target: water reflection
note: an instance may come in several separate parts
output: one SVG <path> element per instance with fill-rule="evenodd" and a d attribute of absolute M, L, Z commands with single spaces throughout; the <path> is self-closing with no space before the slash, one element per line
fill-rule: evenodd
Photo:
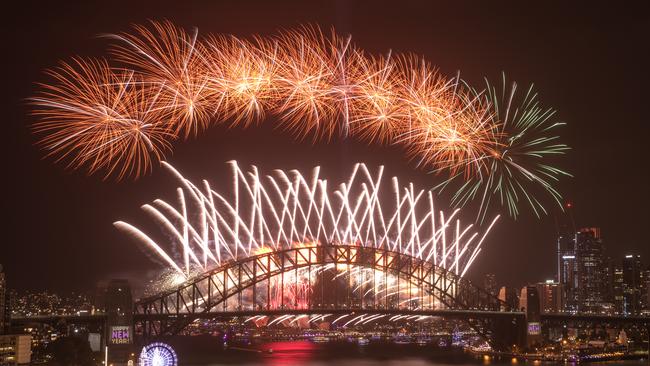
<path fill-rule="evenodd" d="M 306 341 L 295 341 L 291 342 L 275 342 L 264 344 L 259 348 L 263 351 L 262 356 L 262 363 L 271 366 L 289 366 L 310 364 L 318 350 L 318 346 L 312 342 Z"/>
<path fill-rule="evenodd" d="M 331 365 L 344 366 L 369 366 L 373 365 L 388 366 L 506 366 L 530 366 L 559 365 L 553 363 L 506 359 L 496 359 L 492 357 L 476 357 L 463 352 L 460 348 L 448 347 L 423 346 L 415 344 L 396 344 L 388 342 L 377 342 L 371 341 L 368 345 L 360 346 L 355 342 L 342 342 L 314 343 L 310 341 L 287 341 L 253 344 L 223 348 L 214 338 L 191 337 L 191 342 L 179 342 L 175 345 L 181 366 L 327 366 Z M 596 364 L 602 366 L 647 366 L 646 361 L 617 361 Z"/>

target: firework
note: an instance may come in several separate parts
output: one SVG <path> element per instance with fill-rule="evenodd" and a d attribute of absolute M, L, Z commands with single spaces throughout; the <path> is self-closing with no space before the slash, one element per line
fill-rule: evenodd
<path fill-rule="evenodd" d="M 401 94 L 404 82 L 397 65 L 390 56 L 376 58 L 368 57 L 357 57 L 351 73 L 351 77 L 354 88 L 354 97 L 350 101 L 350 127 L 351 133 L 361 139 L 382 144 L 395 141 L 401 130 L 405 130 L 409 123 L 411 115 L 405 99 Z"/>
<path fill-rule="evenodd" d="M 363 164 L 356 164 L 348 181 L 332 191 L 326 180 L 320 177 L 320 168 L 315 168 L 310 176 L 304 176 L 296 171 L 276 171 L 274 175 L 262 176 L 255 166 L 248 173 L 241 170 L 235 161 L 230 163 L 233 173 L 233 189 L 229 194 L 216 192 L 205 179 L 199 186 L 190 182 L 169 164 L 163 163 L 180 182 L 177 205 L 158 199 L 141 207 L 166 231 L 165 245 L 160 244 L 138 228 L 122 221 L 115 222 L 115 226 L 127 232 L 151 249 L 171 268 L 188 278 L 197 268 L 202 272 L 228 261 L 282 249 L 328 244 L 371 246 L 407 254 L 433 263 L 460 275 L 464 275 L 478 255 L 485 237 L 498 218 L 494 218 L 483 234 L 473 231 L 474 225 L 461 226 L 457 209 L 448 215 L 435 210 L 431 191 L 415 190 L 412 184 L 402 187 L 396 177 L 390 180 L 394 197 L 393 205 L 380 203 L 381 187 L 389 185 L 383 178 L 383 166 L 374 174 Z M 181 253 L 177 259 L 173 253 Z"/>
<path fill-rule="evenodd" d="M 409 123 L 400 135 L 399 141 L 404 142 L 410 155 L 422 166 L 433 167 L 436 171 L 448 168 L 453 172 L 463 170 L 468 173 L 481 162 L 480 158 L 493 142 L 491 129 L 495 127 L 488 123 L 488 107 L 477 103 L 477 99 L 473 98 L 458 85 L 457 80 L 448 80 L 440 76 L 432 66 L 424 60 L 410 57 L 402 60 L 401 67 L 408 83 L 404 93 L 409 112 Z"/>
<path fill-rule="evenodd" d="M 38 124 L 37 132 L 45 134 L 41 143 L 54 156 L 73 156 L 76 168 L 90 161 L 92 173 L 107 164 L 92 164 L 93 160 L 117 162 L 129 166 L 126 170 L 137 176 L 148 164 L 138 171 L 133 160 L 139 156 L 125 152 L 120 142 L 104 139 L 101 127 L 84 130 L 87 140 L 77 141 L 74 128 L 66 128 L 66 120 L 73 126 L 76 120 L 85 118 L 85 110 L 95 108 L 96 102 L 92 96 L 106 85 L 134 85 L 115 94 L 113 102 L 138 113 L 155 112 L 156 123 L 175 136 L 188 137 L 203 131 L 211 122 L 230 121 L 233 126 L 247 127 L 271 114 L 280 118 L 279 124 L 299 138 L 309 136 L 328 139 L 337 134 L 372 142 L 404 145 L 421 166 L 441 168 L 461 166 L 475 162 L 477 153 L 483 150 L 489 135 L 485 133 L 486 116 L 481 104 L 465 96 L 466 92 L 456 79 L 446 79 L 424 60 L 406 57 L 376 57 L 366 54 L 352 44 L 349 37 L 325 36 L 318 28 L 305 27 L 273 37 L 257 37 L 249 41 L 226 35 L 198 38 L 197 32 L 188 33 L 169 22 L 153 23 L 151 27 L 135 26 L 133 32 L 109 36 L 117 42 L 111 49 L 112 56 L 119 64 L 133 71 L 120 70 L 138 81 L 102 80 L 117 72 L 106 63 L 85 69 L 82 75 L 75 72 L 54 74 L 54 84 L 44 86 L 43 96 L 34 99 L 35 113 L 44 117 Z M 78 108 L 72 110 L 66 106 L 67 99 L 74 99 Z M 160 154 L 150 152 L 154 160 L 161 160 Z M 83 88 L 69 88 L 77 84 L 84 84 Z M 64 88 L 66 93 L 50 93 Z"/>
<path fill-rule="evenodd" d="M 558 202 L 560 197 L 553 184 L 565 173 L 540 159 L 562 154 L 568 149 L 553 134 L 560 123 L 552 123 L 553 110 L 542 110 L 530 89 L 522 99 L 514 93 L 498 92 L 488 84 L 488 91 L 476 91 L 456 78 L 443 77 L 432 64 L 418 57 L 401 55 L 371 56 L 354 45 L 349 37 L 326 35 L 316 27 L 304 27 L 276 35 L 245 40 L 229 35 L 211 35 L 199 39 L 197 31 L 187 32 L 169 22 L 153 22 L 150 27 L 136 26 L 132 32 L 109 36 L 117 42 L 110 51 L 120 66 L 132 69 L 114 68 L 104 61 L 77 61 L 51 73 L 55 82 L 43 86 L 40 95 L 32 100 L 39 120 L 34 129 L 41 137 L 40 143 L 52 157 L 67 161 L 71 168 L 86 167 L 90 173 L 136 177 L 161 160 L 172 139 L 197 135 L 212 123 L 226 122 L 232 127 L 248 127 L 265 120 L 272 121 L 298 138 L 329 139 L 339 134 L 375 144 L 397 144 L 418 166 L 433 172 L 449 172 L 451 178 L 439 187 L 460 184 L 453 201 L 458 207 L 476 199 L 481 201 L 480 220 L 484 220 L 492 200 L 499 200 L 512 217 L 518 215 L 523 200 L 538 216 L 546 212 L 538 187 Z"/>
<path fill-rule="evenodd" d="M 298 31 L 286 32 L 278 37 L 277 44 L 279 48 L 278 59 L 280 65 L 277 86 L 281 102 L 275 112 L 284 120 L 287 129 L 291 131 L 300 138 L 312 134 L 316 137 L 322 136 L 331 138 L 339 129 L 339 117 L 347 115 L 346 106 L 346 74 L 345 63 L 349 54 L 348 48 L 334 33 L 330 39 L 324 36 L 319 29 L 306 27 Z M 348 120 L 343 119 L 344 123 Z"/>
<path fill-rule="evenodd" d="M 143 84 L 137 75 L 130 71 L 110 69 L 105 61 L 76 59 L 71 63 L 63 63 L 58 69 L 48 72 L 58 82 L 53 85 L 42 85 L 42 90 L 38 97 L 33 98 L 32 103 L 38 108 L 33 112 L 42 120 L 34 125 L 34 131 L 46 135 L 39 143 L 52 155 L 67 162 L 70 167 L 75 168 L 86 166 L 90 173 L 103 170 L 107 176 L 114 174 L 120 178 L 126 175 L 136 175 L 151 168 L 152 160 L 156 161 L 161 159 L 165 150 L 169 150 L 169 141 L 175 137 L 161 119 L 155 98 L 160 90 L 153 86 Z"/>
<path fill-rule="evenodd" d="M 208 80 L 201 66 L 202 44 L 197 42 L 197 32 L 190 34 L 168 22 L 157 23 L 153 22 L 151 28 L 135 25 L 133 34 L 125 33 L 109 36 L 109 37 L 120 41 L 112 46 L 111 52 L 117 61 L 137 69 L 143 76 L 147 83 L 155 85 L 159 91 L 156 95 L 152 96 L 159 111 L 163 112 L 160 117 L 174 123 L 167 123 L 169 128 L 177 134 L 181 134 L 187 137 L 205 129 L 210 121 L 211 95 L 208 85 Z"/>
<path fill-rule="evenodd" d="M 122 221 L 114 222 L 115 226 L 133 237 L 156 255 L 175 276 L 168 272 L 163 283 L 179 283 L 231 261 L 287 249 L 311 248 L 330 244 L 380 248 L 409 255 L 429 262 L 463 277 L 480 253 L 482 244 L 498 217 L 481 233 L 471 225 L 461 225 L 458 209 L 449 214 L 435 210 L 431 191 L 416 190 L 412 184 L 403 187 L 395 177 L 385 182 L 382 166 L 375 173 L 362 164 L 356 164 L 348 180 L 333 189 L 321 175 L 318 166 L 307 177 L 296 171 L 276 171 L 270 175 L 262 175 L 254 165 L 248 172 L 241 169 L 236 162 L 231 162 L 233 180 L 230 192 L 218 192 L 206 180 L 194 185 L 169 164 L 162 163 L 180 181 L 175 204 L 158 199 L 141 207 L 162 228 L 163 236 L 158 240 L 134 226 Z M 337 296 L 323 296 L 336 288 L 347 288 L 356 300 L 411 308 L 444 306 L 432 294 L 424 292 L 415 280 L 373 268 L 366 268 L 353 264 L 311 264 L 304 262 L 305 267 L 281 272 L 267 279 L 267 284 L 242 296 L 243 305 L 251 309 L 263 303 L 268 309 L 307 309 L 314 298 L 331 299 Z M 392 190 L 394 201 L 379 202 L 384 190 Z M 230 300 L 224 304 L 226 309 L 236 305 Z M 268 271 L 275 271 L 279 268 L 273 263 Z M 230 281 L 227 286 L 236 286 Z"/>
<path fill-rule="evenodd" d="M 232 120 L 233 125 L 249 126 L 253 122 L 261 120 L 272 107 L 277 95 L 274 85 L 277 65 L 267 54 L 275 54 L 275 46 L 267 40 L 258 37 L 254 42 L 242 40 L 232 36 L 211 36 L 206 41 L 206 53 L 203 58 L 205 75 L 207 76 L 209 91 L 213 93 L 212 102 L 218 120 Z"/>
<path fill-rule="evenodd" d="M 474 95 L 493 108 L 491 125 L 496 126 L 494 135 L 496 138 L 488 152 L 481 157 L 483 168 L 473 176 L 465 177 L 455 174 L 437 187 L 441 191 L 448 187 L 457 187 L 451 203 L 461 207 L 470 202 L 476 200 L 480 202 L 478 220 L 484 220 L 490 206 L 494 204 L 506 207 L 511 216 L 517 217 L 522 201 L 539 217 L 547 211 L 540 196 L 549 196 L 562 208 L 560 193 L 554 188 L 554 184 L 563 176 L 570 176 L 570 174 L 551 165 L 554 158 L 565 154 L 570 148 L 561 142 L 556 130 L 565 124 L 555 120 L 555 111 L 549 108 L 545 109 L 540 105 L 532 85 L 522 93 L 517 94 L 517 84 L 513 82 L 509 89 L 504 74 L 501 88 L 494 87 L 486 80 L 486 91 L 473 90 Z"/>

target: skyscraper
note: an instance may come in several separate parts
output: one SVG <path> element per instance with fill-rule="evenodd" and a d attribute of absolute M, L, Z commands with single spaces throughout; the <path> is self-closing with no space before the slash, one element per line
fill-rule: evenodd
<path fill-rule="evenodd" d="M 650 265 L 642 272 L 644 273 L 643 278 L 645 285 L 642 290 L 643 290 L 641 297 L 642 313 L 646 315 L 650 315 Z"/>
<path fill-rule="evenodd" d="M 485 275 L 484 280 L 484 289 L 493 296 L 497 296 L 499 291 L 499 287 L 498 287 L 496 279 L 496 275 L 492 273 L 489 273 Z"/>
<path fill-rule="evenodd" d="M 604 258 L 603 254 L 604 248 L 599 228 L 584 228 L 577 231 L 575 243 L 575 253 L 576 267 L 577 287 L 575 292 L 577 300 L 577 310 L 581 312 L 599 312 L 604 299 L 604 294 L 606 287 L 606 279 L 604 267 Z"/>
<path fill-rule="evenodd" d="M 562 311 L 562 301 L 561 297 L 563 292 L 562 285 L 558 283 L 551 280 L 546 280 L 548 281 L 536 284 L 537 292 L 539 296 L 540 306 L 540 311 L 543 313 L 556 313 Z"/>
<path fill-rule="evenodd" d="M 624 312 L 625 302 L 623 285 L 624 281 L 623 273 L 623 269 L 620 261 L 615 261 L 612 265 L 612 276 L 610 280 L 612 281 L 611 288 L 612 286 L 612 299 L 616 312 L 620 314 Z"/>
<path fill-rule="evenodd" d="M 499 291 L 498 298 L 502 301 L 506 303 L 513 308 L 519 308 L 519 294 L 517 289 L 509 287 L 502 286 Z"/>
<path fill-rule="evenodd" d="M 557 263 L 557 281 L 561 289 L 560 299 L 561 303 L 560 308 L 563 311 L 577 311 L 577 297 L 576 290 L 577 286 L 576 267 L 577 263 L 576 260 L 575 243 L 576 237 L 575 233 L 564 232 L 560 234 L 557 241 L 558 254 Z"/>
<path fill-rule="evenodd" d="M 2 265 L 0 263 L 0 334 L 3 334 L 7 331 L 9 319 L 9 310 L 8 291 L 7 289 L 5 275 L 3 271 Z"/>
<path fill-rule="evenodd" d="M 557 235 L 557 269 L 556 280 L 561 290 L 560 299 L 560 311 L 566 311 L 573 312 L 577 311 L 577 297 L 575 289 L 577 288 L 576 267 L 575 245 L 576 243 L 576 228 L 572 213 L 572 203 L 566 203 L 565 208 L 565 214 L 556 217 Z"/>
<path fill-rule="evenodd" d="M 623 281 L 622 285 L 623 299 L 623 312 L 626 314 L 637 314 L 641 312 L 642 308 L 642 295 L 645 285 L 643 276 L 644 274 L 641 261 L 641 255 L 625 255 L 623 259 L 622 272 Z"/>

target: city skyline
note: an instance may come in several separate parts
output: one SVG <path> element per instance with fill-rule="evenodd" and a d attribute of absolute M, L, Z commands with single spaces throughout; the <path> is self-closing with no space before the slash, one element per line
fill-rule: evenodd
<path fill-rule="evenodd" d="M 566 68 L 554 63 L 550 45 L 545 45 L 535 54 L 521 54 L 524 39 L 515 32 L 545 26 L 542 20 L 515 23 L 508 29 L 500 29 L 481 22 L 479 11 L 492 11 L 500 20 L 516 16 L 519 9 L 446 9 L 465 24 L 472 24 L 467 34 L 455 34 L 446 39 L 441 34 L 447 24 L 428 25 L 425 16 L 412 21 L 394 19 L 384 40 L 377 41 L 371 35 L 377 26 L 372 20 L 386 19 L 389 8 L 377 8 L 364 23 L 352 22 L 349 18 L 357 19 L 359 7 L 339 4 L 318 6 L 324 10 L 315 19 L 312 7 L 293 7 L 298 14 L 283 18 L 280 9 L 256 9 L 250 19 L 262 19 L 263 10 L 277 12 L 277 18 L 252 26 L 226 24 L 225 16 L 219 22 L 180 14 L 176 16 L 162 6 L 159 16 L 135 7 L 133 14 L 117 23 L 89 22 L 79 31 L 57 26 L 52 32 L 41 32 L 40 37 L 51 37 L 47 56 L 38 57 L 39 50 L 29 49 L 36 61 L 13 66 L 24 71 L 11 78 L 12 94 L 4 100 L 12 101 L 12 129 L 19 138 L 11 141 L 23 154 L 9 167 L 30 177 L 31 186 L 15 181 L 5 182 L 8 191 L 24 192 L 9 199 L 28 203 L 20 206 L 8 225 L 15 228 L 12 240 L 21 245 L 11 245 L 2 261 L 13 285 L 20 288 L 45 287 L 76 289 L 72 280 L 78 277 L 72 268 L 93 268 L 82 286 L 89 287 L 97 279 L 124 276 L 136 278 L 141 275 L 140 267 L 147 257 L 132 243 L 109 225 L 118 218 L 136 215 L 135 207 L 172 188 L 171 179 L 158 168 L 153 174 L 135 182 L 112 183 L 62 169 L 41 158 L 42 153 L 30 145 L 34 140 L 28 129 L 31 119 L 20 101 L 32 94 L 32 80 L 44 80 L 40 72 L 71 52 L 91 56 L 100 54 L 95 35 L 127 29 L 129 22 L 139 22 L 151 18 L 171 18 L 187 27 L 197 26 L 201 32 L 231 32 L 243 36 L 271 31 L 300 22 L 313 22 L 326 28 L 333 24 L 340 32 L 349 33 L 358 44 L 374 52 L 382 53 L 391 48 L 401 51 L 412 50 L 437 64 L 446 75 L 454 75 L 456 70 L 462 70 L 462 76 L 479 85 L 484 74 L 496 81 L 503 69 L 523 86 L 535 81 L 543 105 L 558 108 L 560 120 L 568 122 L 562 134 L 572 149 L 564 167 L 576 176 L 560 183 L 560 189 L 573 205 L 576 226 L 599 226 L 610 255 L 640 254 L 644 259 L 650 256 L 643 236 L 627 227 L 641 227 L 646 218 L 647 192 L 641 188 L 646 171 L 636 172 L 633 167 L 642 165 L 642 155 L 630 153 L 623 160 L 607 161 L 624 146 L 633 149 L 642 144 L 626 143 L 609 135 L 612 129 L 606 127 L 607 120 L 591 109 L 590 102 L 599 96 L 582 86 L 590 85 L 587 69 L 580 73 L 574 69 L 579 61 L 590 60 L 590 71 L 616 64 L 613 55 L 620 51 L 620 43 L 635 45 L 634 40 L 620 37 L 643 22 L 643 18 L 624 24 L 617 34 L 605 26 L 594 26 L 589 34 L 568 20 L 580 7 L 568 8 L 551 35 L 562 51 L 569 52 L 575 59 Z M 169 160 L 182 167 L 192 177 L 207 177 L 214 181 L 223 181 L 222 165 L 226 161 L 237 157 L 244 165 L 254 164 L 269 169 L 308 169 L 322 164 L 323 171 L 335 177 L 357 162 L 386 166 L 387 174 L 404 177 L 422 188 L 430 187 L 441 180 L 418 169 L 394 147 L 369 147 L 355 142 L 297 143 L 270 128 L 262 126 L 259 130 L 238 131 L 215 128 L 188 144 L 180 144 Z M 551 214 L 538 221 L 529 214 L 514 220 L 503 220 L 494 229 L 481 260 L 474 265 L 476 274 L 496 272 L 499 278 L 516 278 L 520 285 L 555 275 L 556 214 Z M 645 79 L 642 69 L 626 68 L 624 72 L 639 72 L 639 78 L 604 76 L 609 82 L 628 83 L 609 108 L 621 109 L 631 114 L 629 125 L 633 132 L 624 138 L 640 138 L 644 127 L 638 127 L 634 87 Z M 486 52 L 486 46 L 471 46 L 480 33 L 488 40 L 505 39 L 511 41 L 499 43 L 504 55 L 483 57 L 481 63 L 475 63 L 470 56 Z M 17 12 L 18 27 L 41 29 L 53 25 L 24 10 Z M 51 274 L 45 281 L 22 274 L 30 265 L 48 269 Z M 603 9 L 591 8 L 581 25 L 596 23 L 602 18 Z M 100 12 L 79 6 L 69 12 L 69 17 L 91 16 Z M 500 264 L 512 258 L 544 258 L 533 263 L 514 263 L 507 267 Z M 620 198 L 609 197 L 610 187 L 625 182 L 633 186 L 629 189 L 617 189 Z M 643 52 L 629 46 L 623 51 L 642 57 L 631 60 L 643 65 Z M 593 45 L 601 45 L 609 57 L 593 58 Z M 56 258 L 66 252 L 66 264 L 53 266 L 45 259 Z M 240 144 L 244 138 L 250 146 L 265 146 L 259 151 Z M 614 12 L 614 21 L 629 13 L 621 10 Z M 41 257 L 29 258 L 31 250 L 39 250 Z M 62 38 L 69 40 L 64 48 L 55 40 Z M 26 45 L 24 41 L 13 43 L 19 50 Z M 411 13 L 413 8 L 398 10 L 398 14 Z M 29 230 L 35 223 L 39 223 L 39 230 Z M 154 271 L 159 265 L 151 263 L 149 269 Z M 507 56 L 526 55 L 522 60 Z M 226 12 L 239 10 L 214 8 Z M 581 43 L 565 34 L 573 34 Z M 540 14 L 551 10 L 536 9 Z M 566 77 L 570 67 L 573 77 Z M 211 158 L 198 160 L 197 155 Z M 271 148 L 275 154 L 264 153 Z M 475 210 L 470 206 L 463 211 Z"/>

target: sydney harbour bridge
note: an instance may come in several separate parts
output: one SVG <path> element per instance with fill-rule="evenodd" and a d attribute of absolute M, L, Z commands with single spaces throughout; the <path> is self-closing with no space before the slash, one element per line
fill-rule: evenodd
<path fill-rule="evenodd" d="M 101 323 L 106 328 L 129 326 L 135 334 L 134 340 L 143 343 L 162 340 L 180 333 L 196 319 L 268 317 L 282 322 L 283 318 L 289 320 L 298 316 L 320 315 L 320 319 L 341 327 L 352 326 L 366 320 L 380 321 L 394 315 L 444 318 L 464 320 L 496 349 L 509 349 L 513 344 L 522 345 L 526 342 L 526 313 L 517 310 L 515 304 L 506 303 L 464 278 L 446 269 L 410 255 L 384 249 L 346 245 L 315 245 L 268 252 L 228 262 L 158 294 L 137 300 L 132 304 L 112 303 L 104 313 L 82 316 L 53 316 L 13 319 L 14 325 L 36 322 Z M 124 315 L 123 310 L 131 308 L 131 312 Z"/>
<path fill-rule="evenodd" d="M 572 321 L 625 323 L 634 322 L 649 323 L 647 318 L 598 316 L 593 314 L 542 314 L 536 306 L 529 306 L 525 312 L 518 309 L 518 304 L 506 302 L 467 279 L 465 274 L 482 250 L 482 244 L 498 216 L 480 234 L 474 225 L 461 226 L 457 210 L 450 214 L 434 210 L 432 192 L 414 190 L 413 185 L 402 187 L 394 177 L 390 201 L 379 189 L 382 182 L 382 168 L 375 174 L 361 164 L 356 165 L 350 178 L 332 194 L 316 168 L 309 178 L 295 171 L 287 173 L 278 170 L 264 185 L 257 169 L 244 173 L 232 162 L 234 191 L 230 196 L 218 193 L 205 181 L 194 185 L 171 166 L 165 165 L 180 182 L 177 205 L 160 200 L 141 206 L 166 233 L 157 239 L 127 222 L 118 221 L 114 225 L 131 236 L 159 259 L 180 281 L 163 284 L 151 295 L 132 302 L 129 294 L 120 301 L 107 303 L 105 312 L 87 316 L 59 316 L 13 319 L 14 324 L 41 322 L 100 323 L 108 343 L 112 344 L 111 334 L 117 330 L 116 344 L 146 344 L 180 334 L 198 319 L 237 318 L 243 323 L 251 319 L 261 326 L 283 325 L 301 319 L 327 324 L 331 328 L 338 329 L 403 317 L 420 320 L 436 317 L 464 321 L 496 351 L 506 351 L 529 344 L 530 336 L 539 337 L 544 322 L 568 323 Z"/>
<path fill-rule="evenodd" d="M 272 251 L 232 261 L 199 275 L 173 288 L 128 304 L 113 303 L 104 313 L 82 316 L 52 316 L 12 319 L 14 325 L 42 322 L 93 323 L 102 325 L 104 329 L 127 326 L 134 332 L 133 343 L 144 344 L 166 339 L 180 333 L 189 325 L 198 319 L 235 318 L 267 318 L 278 325 L 289 320 L 304 316 L 322 320 L 328 319 L 331 326 L 347 327 L 397 316 L 412 316 L 417 319 L 437 317 L 464 321 L 489 343 L 493 349 L 500 351 L 512 350 L 512 346 L 525 347 L 529 333 L 528 327 L 531 322 L 559 322 L 564 324 L 575 321 L 597 324 L 604 322 L 619 324 L 632 323 L 650 325 L 650 319 L 646 317 L 605 316 L 590 314 L 534 314 L 518 310 L 515 304 L 506 303 L 470 281 L 444 268 L 406 254 L 383 249 L 345 245 L 318 245 Z M 305 284 L 301 284 L 305 279 L 312 280 L 310 288 Z M 355 277 L 363 278 L 361 288 Z M 123 313 L 124 308 L 131 309 L 127 315 Z"/>
<path fill-rule="evenodd" d="M 397 314 L 464 318 L 481 334 L 492 340 L 500 340 L 510 344 L 517 343 L 525 320 L 524 314 L 516 311 L 514 306 L 506 303 L 454 273 L 424 260 L 405 254 L 377 248 L 340 245 L 323 245 L 287 249 L 266 253 L 227 263 L 171 290 L 139 301 L 135 304 L 134 318 L 138 332 L 147 337 L 152 337 L 176 334 L 195 319 L 228 316 L 327 314 L 342 320 L 342 315 L 350 314 L 349 321 L 352 315 L 374 314 L 374 318 Z M 499 336 L 491 337 L 493 332 L 500 332 Z"/>

